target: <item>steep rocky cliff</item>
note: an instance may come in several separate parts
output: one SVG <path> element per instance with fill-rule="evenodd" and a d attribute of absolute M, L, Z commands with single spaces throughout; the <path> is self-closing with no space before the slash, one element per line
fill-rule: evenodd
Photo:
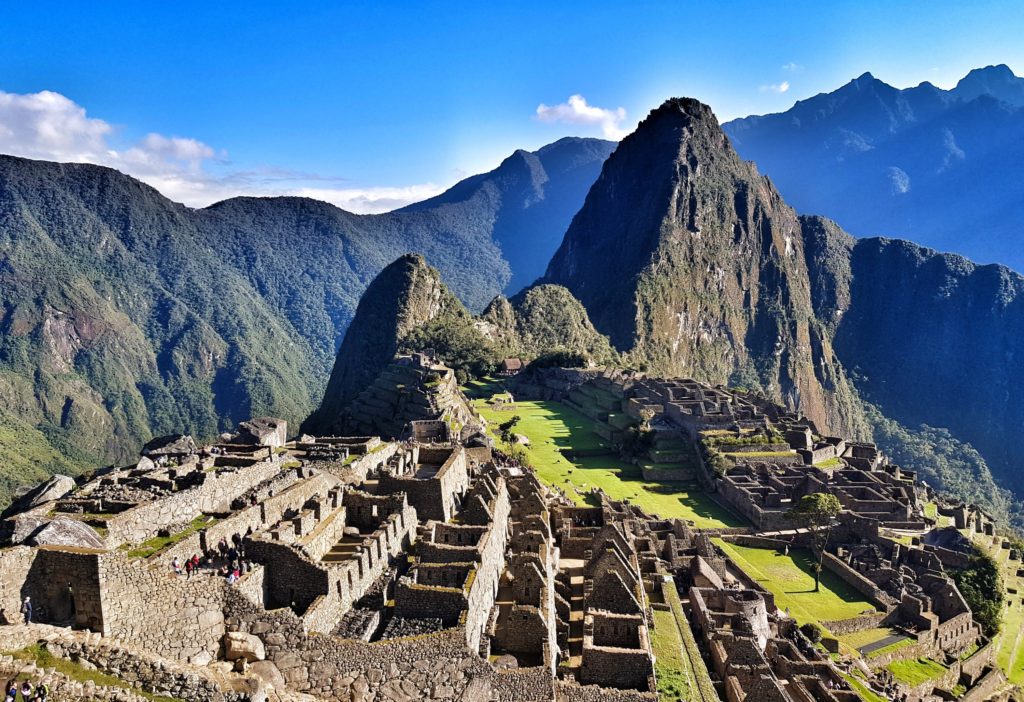
<path fill-rule="evenodd" d="M 855 394 L 833 350 L 829 327 L 815 316 L 803 243 L 803 223 L 765 178 L 735 154 L 709 107 L 691 99 L 672 99 L 653 111 L 610 157 L 549 266 L 544 281 L 564 285 L 584 304 L 596 328 L 633 362 L 657 374 L 693 376 L 703 381 L 760 386 L 771 398 L 800 409 L 823 427 L 861 436 L 867 431 Z"/>
<path fill-rule="evenodd" d="M 856 378 L 859 389 L 887 415 L 911 427 L 921 424 L 947 428 L 958 438 L 975 446 L 987 460 L 997 478 L 1020 491 L 1024 481 L 1015 467 L 1019 451 L 1015 439 L 1024 423 L 1024 278 L 1002 266 L 978 266 L 959 256 L 939 253 L 908 242 L 883 239 L 853 239 L 828 222 L 814 228 L 806 243 L 818 313 L 834 325 L 836 354 Z"/>

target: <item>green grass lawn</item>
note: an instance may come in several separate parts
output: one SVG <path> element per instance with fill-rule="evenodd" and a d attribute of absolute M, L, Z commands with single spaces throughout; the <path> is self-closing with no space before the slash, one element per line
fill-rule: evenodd
<path fill-rule="evenodd" d="M 827 570 L 822 573 L 820 592 L 814 592 L 813 562 L 810 552 L 802 549 L 791 550 L 789 557 L 775 550 L 746 547 L 728 543 L 716 538 L 715 541 L 743 571 L 775 595 L 776 606 L 783 610 L 789 609 L 791 614 L 800 624 L 811 622 L 820 625 L 822 621 L 850 619 L 864 613 L 876 612 L 876 607 L 858 592 Z"/>
<path fill-rule="evenodd" d="M 911 686 L 916 686 L 933 679 L 937 678 L 946 672 L 947 668 L 941 664 L 929 658 L 921 658 L 912 660 L 895 661 L 885 666 L 900 681 Z"/>
<path fill-rule="evenodd" d="M 860 697 L 866 702 L 887 702 L 886 698 L 876 693 L 861 679 L 853 675 L 843 674 L 843 676 Z"/>
<path fill-rule="evenodd" d="M 838 638 L 844 643 L 854 648 L 859 648 L 881 640 L 887 637 L 899 633 L 894 630 L 886 627 L 868 629 L 841 635 Z"/>
<path fill-rule="evenodd" d="M 692 699 L 690 682 L 683 659 L 681 637 L 672 611 L 653 610 L 654 627 L 651 633 L 651 643 L 656 659 L 655 667 L 659 697 L 664 702 L 679 702 Z"/>
<path fill-rule="evenodd" d="M 494 383 L 481 382 L 467 386 L 467 394 L 475 397 L 474 405 L 490 425 L 490 429 L 497 437 L 497 425 L 517 415 L 522 417 L 514 432 L 527 436 L 531 444 L 525 449 L 528 460 L 542 480 L 565 491 L 569 497 L 583 505 L 584 494 L 593 487 L 601 488 L 614 500 L 628 500 L 649 512 L 667 518 L 680 518 L 693 521 L 696 526 L 703 528 L 716 528 L 744 526 L 745 522 L 698 490 L 691 490 L 677 483 L 644 481 L 638 466 L 627 463 L 611 452 L 600 437 L 592 431 L 593 421 L 581 413 L 561 403 L 542 401 L 516 401 L 514 409 L 496 410 L 483 400 L 499 390 Z M 600 455 L 575 455 L 571 460 L 565 453 L 578 452 Z"/>
<path fill-rule="evenodd" d="M 204 528 L 216 523 L 217 518 L 206 515 L 199 515 L 185 529 L 172 535 L 154 537 L 132 548 L 128 548 L 127 555 L 131 558 L 148 558 L 179 542 Z"/>

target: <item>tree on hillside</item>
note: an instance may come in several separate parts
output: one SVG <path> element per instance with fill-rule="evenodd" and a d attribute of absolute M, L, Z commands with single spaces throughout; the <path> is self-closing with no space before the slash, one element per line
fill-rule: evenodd
<path fill-rule="evenodd" d="M 514 415 L 512 418 L 498 425 L 500 439 L 505 446 L 507 453 L 511 456 L 515 457 L 515 449 L 517 442 L 517 438 L 515 434 L 514 429 L 521 419 L 520 415 Z"/>
<path fill-rule="evenodd" d="M 785 514 L 787 518 L 810 530 L 812 541 L 818 556 L 817 561 L 814 566 L 815 584 L 815 592 L 820 590 L 820 577 L 825 550 L 830 534 L 834 519 L 838 516 L 842 508 L 838 499 L 835 495 L 820 492 L 803 496 L 797 504 Z"/>

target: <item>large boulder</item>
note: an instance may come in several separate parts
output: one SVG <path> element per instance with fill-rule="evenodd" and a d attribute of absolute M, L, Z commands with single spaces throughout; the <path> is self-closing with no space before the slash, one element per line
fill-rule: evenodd
<path fill-rule="evenodd" d="M 76 486 L 74 479 L 68 476 L 57 474 L 29 490 L 14 501 L 0 516 L 4 517 L 22 512 L 62 498 L 74 490 Z"/>
<path fill-rule="evenodd" d="M 265 649 L 262 641 L 256 636 L 240 632 L 227 632 L 224 638 L 225 657 L 229 662 L 243 659 L 251 663 L 264 660 L 266 656 Z"/>
<path fill-rule="evenodd" d="M 95 530 L 88 525 L 80 521 L 64 518 L 58 518 L 52 520 L 31 536 L 30 543 L 37 546 L 56 546 L 98 549 L 105 549 L 105 543 Z"/>
<path fill-rule="evenodd" d="M 284 690 L 286 687 L 286 681 L 283 675 L 277 667 L 272 661 L 264 660 L 252 663 L 249 667 L 248 672 L 276 690 Z"/>
<path fill-rule="evenodd" d="M 241 422 L 238 426 L 234 442 L 244 444 L 277 447 L 283 446 L 287 441 L 287 420 L 271 417 L 257 417 L 246 421 Z"/>
<path fill-rule="evenodd" d="M 162 456 L 173 457 L 181 457 L 197 453 L 198 447 L 190 435 L 172 434 L 155 438 L 146 443 L 141 451 L 142 455 L 155 459 Z"/>
<path fill-rule="evenodd" d="M 45 517 L 19 516 L 0 521 L 0 545 L 16 545 L 26 543 L 32 535 L 49 521 Z"/>

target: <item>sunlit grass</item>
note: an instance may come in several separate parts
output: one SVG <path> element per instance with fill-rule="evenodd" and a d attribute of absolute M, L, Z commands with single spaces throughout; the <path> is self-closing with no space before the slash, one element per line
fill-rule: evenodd
<path fill-rule="evenodd" d="M 614 500 L 628 500 L 649 512 L 667 518 L 680 518 L 692 521 L 699 528 L 715 528 L 744 526 L 745 522 L 711 499 L 699 489 L 690 489 L 684 484 L 643 480 L 640 468 L 625 461 L 615 454 L 593 430 L 593 420 L 561 403 L 542 401 L 516 401 L 513 407 L 496 409 L 484 400 L 499 390 L 496 385 L 479 383 L 466 388 L 475 397 L 474 404 L 487 421 L 494 436 L 498 436 L 498 425 L 518 415 L 521 419 L 514 431 L 527 437 L 531 443 L 525 449 L 527 459 L 543 481 L 566 492 L 567 496 L 583 505 L 586 494 L 591 488 L 599 487 Z"/>
<path fill-rule="evenodd" d="M 814 592 L 813 560 L 810 552 L 802 549 L 793 549 L 788 556 L 772 549 L 752 548 L 715 540 L 742 570 L 773 594 L 778 608 L 786 610 L 801 624 L 810 622 L 826 628 L 822 622 L 842 620 L 856 617 L 862 614 L 876 612 L 877 608 L 861 594 L 826 569 L 822 574 L 820 591 Z"/>

